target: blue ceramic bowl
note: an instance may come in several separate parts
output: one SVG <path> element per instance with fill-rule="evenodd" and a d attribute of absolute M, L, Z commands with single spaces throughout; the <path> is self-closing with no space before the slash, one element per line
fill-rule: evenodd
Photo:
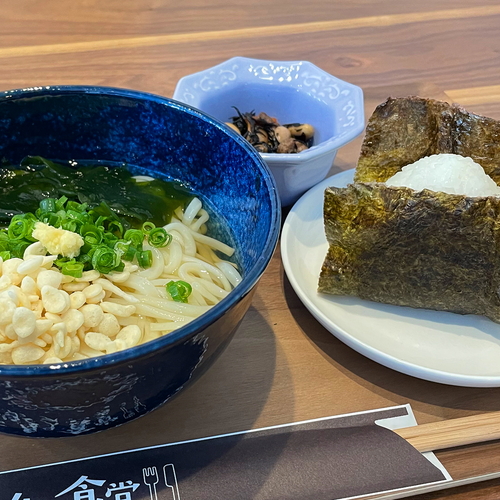
<path fill-rule="evenodd" d="M 177 84 L 174 94 L 174 99 L 184 102 L 224 122 L 230 122 L 236 107 L 242 112 L 265 112 L 269 115 L 277 118 L 280 123 L 309 123 L 315 127 L 313 147 L 298 154 L 261 153 L 274 176 L 283 206 L 291 205 L 306 191 L 326 177 L 331 168 L 338 149 L 350 142 L 364 131 L 364 104 L 362 88 L 332 76 L 309 61 L 274 61 L 235 57 L 206 70 L 183 77 Z"/>
<path fill-rule="evenodd" d="M 68 436 L 95 432 L 125 423 L 157 408 L 206 370 L 229 342 L 250 304 L 255 286 L 270 260 L 277 242 L 280 220 L 280 205 L 273 177 L 258 154 L 245 141 L 222 124 L 193 108 L 159 96 L 113 88 L 64 86 L 22 89 L 0 93 L 0 157 L 16 163 L 28 154 L 61 160 L 77 159 L 122 162 L 141 167 L 141 173 L 181 180 L 202 196 L 223 223 L 212 227 L 211 232 L 222 239 L 232 234 L 237 246 L 236 258 L 243 272 L 243 280 L 234 291 L 208 312 L 172 334 L 125 351 L 97 358 L 58 365 L 0 366 L 0 432 L 31 436 Z"/>

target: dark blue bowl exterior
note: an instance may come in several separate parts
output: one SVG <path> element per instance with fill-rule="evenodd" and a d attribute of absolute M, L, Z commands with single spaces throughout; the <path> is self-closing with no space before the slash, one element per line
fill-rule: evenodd
<path fill-rule="evenodd" d="M 255 285 L 268 264 L 277 242 L 280 220 L 280 206 L 272 176 L 260 157 L 247 143 L 218 122 L 194 109 L 166 98 L 125 90 L 94 87 L 52 87 L 6 92 L 0 99 L 0 157 L 15 162 L 30 154 L 61 160 L 78 159 L 121 162 L 139 166 L 152 176 L 166 176 L 180 180 L 208 200 L 211 207 L 225 222 L 238 244 L 238 260 L 245 278 L 232 293 L 208 313 L 168 336 L 120 353 L 58 366 L 0 366 L 0 431 L 28 436 L 66 436 L 94 432 L 125 423 L 160 406 L 206 369 L 229 341 L 250 305 Z M 228 236 L 215 225 L 212 229 L 219 237 Z"/>

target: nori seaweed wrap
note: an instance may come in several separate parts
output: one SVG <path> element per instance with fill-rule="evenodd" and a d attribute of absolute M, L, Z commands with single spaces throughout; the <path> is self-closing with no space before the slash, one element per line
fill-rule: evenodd
<path fill-rule="evenodd" d="M 452 153 L 471 158 L 482 166 L 487 174 L 498 184 L 500 183 L 500 122 L 493 119 L 473 114 L 459 106 L 440 101 L 411 96 L 406 98 L 390 98 L 377 107 L 367 123 L 366 131 L 354 178 L 354 182 L 384 182 L 406 165 L 410 164 L 423 157 L 441 153 Z"/>
<path fill-rule="evenodd" d="M 426 190 L 418 192 L 408 188 L 386 186 L 383 182 L 406 165 L 428 155 L 447 152 L 469 156 L 482 165 L 486 172 L 498 183 L 500 170 L 500 123 L 470 114 L 458 107 L 436 101 L 412 97 L 405 99 L 390 99 L 378 107 L 369 122 L 353 184 L 345 188 L 329 188 L 325 191 L 324 220 L 329 249 L 320 274 L 318 290 L 329 294 L 348 295 L 389 304 L 448 311 L 464 314 L 480 314 L 500 323 L 500 197 L 470 197 Z"/>

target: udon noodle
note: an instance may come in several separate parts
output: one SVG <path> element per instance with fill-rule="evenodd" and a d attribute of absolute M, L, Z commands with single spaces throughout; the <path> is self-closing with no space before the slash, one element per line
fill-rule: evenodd
<path fill-rule="evenodd" d="M 39 243 L 35 243 L 25 251 L 24 259 L 9 259 L 2 263 L 0 282 L 0 362 L 6 364 L 58 363 L 108 354 L 135 346 L 171 333 L 207 311 L 225 297 L 242 280 L 236 266 L 219 255 L 230 257 L 235 250 L 222 242 L 207 235 L 206 231 L 209 215 L 198 198 L 194 198 L 184 210 L 177 209 L 170 223 L 163 227 L 172 237 L 171 244 L 162 248 L 156 248 L 144 243 L 144 249 L 151 250 L 153 258 L 151 267 L 143 269 L 134 264 L 126 263 L 124 270 L 104 275 L 94 270 L 84 272 L 80 279 L 64 275 L 52 264 L 55 257 L 47 254 Z M 186 303 L 174 301 L 165 288 L 168 283 L 177 279 L 191 284 L 192 290 Z"/>

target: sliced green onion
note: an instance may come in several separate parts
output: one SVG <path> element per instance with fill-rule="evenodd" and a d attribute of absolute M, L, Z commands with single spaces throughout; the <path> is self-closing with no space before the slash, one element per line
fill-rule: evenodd
<path fill-rule="evenodd" d="M 26 240 L 22 240 L 18 242 L 20 243 L 15 243 L 11 245 L 10 249 L 11 257 L 18 258 L 23 258 L 25 250 L 32 243 Z"/>
<path fill-rule="evenodd" d="M 67 257 L 60 257 L 54 261 L 54 264 L 58 267 L 60 267 L 68 262 L 69 262 L 70 259 Z"/>
<path fill-rule="evenodd" d="M 41 200 L 39 204 L 40 210 L 44 213 L 50 212 L 54 212 L 57 210 L 56 207 L 56 199 L 52 198 L 46 198 L 42 200 Z"/>
<path fill-rule="evenodd" d="M 114 234 L 108 232 L 104 232 L 103 237 L 103 243 L 108 246 L 108 247 L 113 249 L 118 239 Z"/>
<path fill-rule="evenodd" d="M 59 214 L 55 213 L 54 214 L 50 214 L 49 219 L 49 224 L 53 226 L 54 227 L 60 227 L 62 221 L 62 217 Z"/>
<path fill-rule="evenodd" d="M 151 267 L 152 263 L 152 251 L 150 250 L 145 250 L 143 251 L 138 251 L 136 254 L 137 261 L 140 267 L 144 268 L 148 268 Z"/>
<path fill-rule="evenodd" d="M 137 251 L 135 247 L 133 247 L 130 241 L 119 240 L 115 242 L 114 250 L 120 255 L 122 260 L 128 261 L 132 261 L 135 256 Z"/>
<path fill-rule="evenodd" d="M 38 221 L 37 217 L 34 214 L 30 213 L 26 213 L 21 215 L 26 219 L 36 221 L 34 222 Z"/>
<path fill-rule="evenodd" d="M 72 219 L 81 220 L 83 219 L 83 215 L 81 212 L 74 210 L 66 210 L 64 215 L 63 217 Z"/>
<path fill-rule="evenodd" d="M 85 224 L 80 228 L 80 233 L 84 240 L 86 244 L 93 246 L 97 245 L 101 243 L 103 239 L 103 231 L 96 226 L 92 224 Z"/>
<path fill-rule="evenodd" d="M 179 302 L 187 303 L 189 297 L 192 292 L 192 288 L 190 284 L 184 281 L 180 280 L 178 281 L 170 281 L 166 286 L 166 290 L 170 295 L 174 301 Z"/>
<path fill-rule="evenodd" d="M 142 249 L 143 239 L 144 241 L 144 235 L 142 231 L 141 230 L 133 229 L 128 229 L 125 233 L 123 237 L 124 240 L 129 241 L 130 241 L 132 245 L 138 249 Z"/>
<path fill-rule="evenodd" d="M 113 271 L 118 272 L 122 272 L 124 270 L 125 266 L 123 262 L 119 262 L 119 263 L 113 270 Z"/>
<path fill-rule="evenodd" d="M 62 274 L 72 276 L 78 278 L 82 277 L 84 266 L 83 262 L 78 262 L 73 259 L 69 261 L 64 263 L 60 267 Z"/>
<path fill-rule="evenodd" d="M 33 231 L 33 222 L 31 219 L 27 219 L 20 215 L 15 215 L 12 219 L 10 224 L 8 228 L 8 237 L 12 240 L 20 240 L 29 237 L 31 238 L 31 234 Z"/>
<path fill-rule="evenodd" d="M 109 224 L 108 225 L 107 230 L 116 236 L 116 237 L 121 238 L 123 235 L 124 230 L 123 226 L 120 221 L 116 220 L 110 220 Z"/>
<path fill-rule="evenodd" d="M 78 233 L 80 230 L 83 224 L 83 222 L 79 220 L 75 219 L 63 219 L 61 223 L 61 228 L 70 231 Z"/>
<path fill-rule="evenodd" d="M 81 277 L 84 270 L 94 269 L 104 274 L 114 271 L 122 271 L 125 267 L 125 262 L 135 262 L 144 269 L 152 266 L 153 258 L 152 250 L 142 250 L 145 238 L 153 247 L 163 247 L 171 243 L 172 237 L 165 229 L 147 221 L 142 224 L 141 229 L 130 229 L 130 223 L 125 219 L 119 217 L 104 201 L 89 211 L 87 203 L 70 200 L 64 195 L 59 198 L 48 198 L 41 200 L 35 213 L 18 214 L 13 217 L 8 227 L 0 229 L 0 256 L 5 259 L 24 256 L 24 250 L 35 240 L 32 236 L 35 223 L 40 221 L 54 227 L 79 234 L 84 239 L 84 244 L 80 249 L 80 254 L 75 258 L 71 259 L 60 256 L 53 264 L 60 269 L 63 274 L 75 277 Z M 67 191 L 68 196 L 75 196 L 73 192 Z"/>
<path fill-rule="evenodd" d="M 87 253 L 81 253 L 77 258 L 76 260 L 84 265 L 84 270 L 90 270 L 92 265 L 92 256 Z"/>
<path fill-rule="evenodd" d="M 119 263 L 117 254 L 107 246 L 103 245 L 98 247 L 94 247 L 94 251 L 92 255 L 92 265 L 94 269 L 104 274 L 107 274 L 116 268 Z"/>
<path fill-rule="evenodd" d="M 142 232 L 145 234 L 149 234 L 150 232 L 156 228 L 156 226 L 154 223 L 147 221 L 143 223 L 142 228 Z"/>
<path fill-rule="evenodd" d="M 40 221 L 41 221 L 54 227 L 60 227 L 62 219 L 60 216 L 53 212 L 48 212 L 41 214 L 43 215 L 39 217 Z"/>
<path fill-rule="evenodd" d="M 11 254 L 10 251 L 0 251 L 0 259 L 1 257 L 3 261 L 7 260 L 11 258 Z"/>
<path fill-rule="evenodd" d="M 99 216 L 95 222 L 95 225 L 99 227 L 104 227 L 105 222 L 106 222 L 111 219 L 110 218 L 106 216 Z"/>
<path fill-rule="evenodd" d="M 158 227 L 151 230 L 148 235 L 148 241 L 151 246 L 156 247 L 164 247 L 170 244 L 172 240 L 172 236 L 162 227 Z"/>
<path fill-rule="evenodd" d="M 63 195 L 58 199 L 56 201 L 56 210 L 58 211 L 63 210 L 64 206 L 68 200 L 68 198 L 67 197 Z"/>
<path fill-rule="evenodd" d="M 87 203 L 80 204 L 80 203 L 71 200 L 67 202 L 66 206 L 66 210 L 68 211 L 72 210 L 81 213 L 85 213 L 88 207 Z"/>

